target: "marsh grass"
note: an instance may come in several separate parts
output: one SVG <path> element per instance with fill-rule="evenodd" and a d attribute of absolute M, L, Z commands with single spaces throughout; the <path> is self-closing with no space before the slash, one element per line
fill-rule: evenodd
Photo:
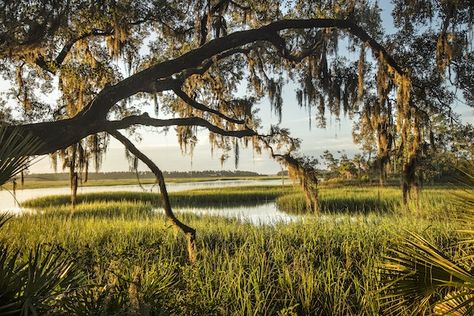
<path fill-rule="evenodd" d="M 451 233 L 451 224 L 419 219 L 376 214 L 354 216 L 344 215 L 320 221 L 314 218 L 306 218 L 303 223 L 258 227 L 232 220 L 213 217 L 200 217 L 190 214 L 182 214 L 183 219 L 198 230 L 198 264 L 187 265 L 183 237 L 167 226 L 163 215 L 128 217 L 97 217 L 92 210 L 79 217 L 69 217 L 51 211 L 48 216 L 27 215 L 11 220 L 0 233 L 0 238 L 11 246 L 26 251 L 38 242 L 58 245 L 73 256 L 87 278 L 77 290 L 61 298 L 56 307 L 58 311 L 88 311 L 88 315 L 100 312 L 108 314 L 150 310 L 156 313 L 200 315 L 204 314 L 243 315 L 267 314 L 272 315 L 292 311 L 298 314 L 335 315 L 377 314 L 379 310 L 377 299 L 378 280 L 377 269 L 386 248 L 397 241 L 398 235 L 405 229 L 416 230 L 441 245 L 452 244 L 458 237 Z M 83 207 L 96 208 L 92 203 Z"/>
<path fill-rule="evenodd" d="M 324 188 L 319 191 L 319 207 L 321 212 L 326 213 L 364 213 L 375 212 L 384 213 L 400 209 L 401 194 L 399 189 L 391 188 L 374 188 L 366 187 L 364 188 L 354 187 L 348 188 Z M 291 194 L 283 195 L 277 198 L 276 202 L 279 209 L 286 212 L 296 214 L 305 214 L 309 212 L 307 208 L 303 194 L 299 192 Z"/>
<path fill-rule="evenodd" d="M 199 189 L 169 193 L 172 205 L 178 207 L 196 207 L 201 206 L 210 207 L 214 206 L 221 207 L 231 207 L 245 205 L 252 205 L 256 203 L 263 203 L 274 200 L 279 196 L 292 192 L 296 192 L 297 189 L 291 186 L 247 186 L 245 187 L 228 187 L 217 189 Z M 121 202 L 148 203 L 156 207 L 161 206 L 161 201 L 159 193 L 144 192 L 102 192 L 96 193 L 78 194 L 76 201 L 77 204 L 104 202 Z M 53 196 L 42 197 L 26 201 L 22 205 L 23 207 L 36 208 L 42 208 L 54 206 L 68 205 L 70 201 L 69 195 L 51 195 Z"/>
<path fill-rule="evenodd" d="M 428 188 L 422 191 L 419 203 L 411 202 L 407 207 L 401 204 L 402 195 L 399 188 L 395 187 L 387 187 L 383 188 L 373 187 L 326 188 L 320 189 L 319 200 L 320 212 L 329 214 L 342 213 L 359 214 L 378 213 L 399 214 L 405 212 L 419 216 L 437 217 L 441 218 L 451 214 L 455 205 L 457 195 L 462 194 L 462 190 L 451 188 L 452 189 L 441 188 Z M 277 197 L 276 203 L 279 210 L 292 214 L 307 214 L 310 212 L 305 203 L 304 195 L 300 192 L 295 192 Z"/>
<path fill-rule="evenodd" d="M 292 214 L 308 214 L 303 193 L 298 187 L 288 186 L 260 186 L 232 187 L 190 190 L 170 193 L 170 197 L 173 207 L 179 207 L 229 208 L 239 206 L 250 206 L 275 201 L 279 210 Z M 395 187 L 380 188 L 376 187 L 360 187 L 354 186 L 345 188 L 332 188 L 324 187 L 320 189 L 319 202 L 321 212 L 330 214 L 339 213 L 367 214 L 372 213 L 400 213 L 406 209 L 401 203 L 401 193 L 399 188 Z M 464 193 L 461 189 L 439 187 L 441 188 L 429 188 L 424 190 L 418 205 L 413 204 L 408 206 L 408 212 L 420 214 L 421 213 L 431 216 L 439 215 L 440 217 L 450 214 L 457 195 Z M 99 193 L 90 193 L 77 195 L 77 205 L 109 202 L 127 205 L 126 203 L 145 204 L 157 207 L 162 206 L 159 193 L 141 192 L 103 192 Z M 25 201 L 21 206 L 31 208 L 51 209 L 67 207 L 70 202 L 70 195 L 54 195 Z"/>
<path fill-rule="evenodd" d="M 121 199 L 100 199 L 99 195 L 86 199 L 73 210 L 59 203 L 40 212 L 11 219 L 0 231 L 0 240 L 25 253 L 39 242 L 56 245 L 73 256 L 86 277 L 78 284 L 77 288 L 57 298 L 50 312 L 89 315 L 159 314 L 210 315 L 375 315 L 381 312 L 379 304 L 380 276 L 378 272 L 386 250 L 401 241 L 405 230 L 417 232 L 443 249 L 448 249 L 461 238 L 454 231 L 455 222 L 435 219 L 442 209 L 453 207 L 441 190 L 433 190 L 423 203 L 433 203 L 426 211 L 416 213 L 405 210 L 386 212 L 369 210 L 364 214 L 356 212 L 328 213 L 322 217 L 306 216 L 298 223 L 255 226 L 236 220 L 182 213 L 179 218 L 197 230 L 198 262 L 193 265 L 186 264 L 185 236 L 173 230 L 160 213 L 151 213 L 154 200 L 136 201 L 129 197 Z M 290 188 L 258 188 L 238 189 L 246 194 L 232 196 L 240 199 L 257 190 L 268 191 L 258 197 L 267 198 L 289 192 L 294 195 L 296 191 Z M 350 197 L 348 191 L 335 189 L 324 194 L 335 205 L 341 205 Z M 227 187 L 224 191 L 208 190 L 191 191 L 195 202 L 209 192 L 216 196 L 231 192 Z M 385 189 L 379 197 L 389 205 L 398 194 L 391 189 Z M 354 199 L 358 196 L 369 200 L 379 193 L 361 190 L 352 193 Z M 227 196 L 214 199 L 221 202 L 230 200 Z"/>
<path fill-rule="evenodd" d="M 108 202 L 84 202 L 78 205 L 74 208 L 72 208 L 68 205 L 52 206 L 40 209 L 40 215 L 46 218 L 65 218 L 69 217 L 78 218 L 101 218 L 144 219 L 155 215 L 153 206 L 149 203 L 142 203 L 127 201 L 112 201 Z"/>

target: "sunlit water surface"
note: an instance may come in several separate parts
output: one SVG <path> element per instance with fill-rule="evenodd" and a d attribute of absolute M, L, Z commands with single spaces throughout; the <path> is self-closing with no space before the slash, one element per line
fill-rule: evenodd
<path fill-rule="evenodd" d="M 270 224 L 275 224 L 281 222 L 288 223 L 296 220 L 300 217 L 282 212 L 278 210 L 274 202 L 266 203 L 265 204 L 248 206 L 227 207 L 223 208 L 212 207 L 206 208 L 188 207 L 176 208 L 177 213 L 181 212 L 185 213 L 187 212 L 199 215 L 219 216 L 228 218 L 237 219 L 245 223 L 250 223 L 255 225 Z"/>
<path fill-rule="evenodd" d="M 257 205 L 216 208 L 208 208 L 204 207 L 196 208 L 185 207 L 179 208 L 175 208 L 176 212 L 190 212 L 199 215 L 203 215 L 220 216 L 228 218 L 236 218 L 244 222 L 248 222 L 256 225 L 265 224 L 274 224 L 280 222 L 291 222 L 300 218 L 297 216 L 291 215 L 278 211 L 274 202 Z M 70 194 L 70 187 L 60 187 L 58 188 L 46 188 L 17 190 L 14 198 L 10 192 L 3 190 L 0 191 L 0 212 L 7 212 L 17 214 L 34 211 L 18 206 L 23 202 L 29 199 L 52 195 Z M 167 184 L 168 191 L 173 192 L 194 189 L 228 187 L 232 186 L 277 185 L 283 184 L 281 180 L 217 180 L 215 181 L 189 182 L 187 183 L 171 183 Z M 101 186 L 79 187 L 78 193 L 106 192 L 119 191 L 143 191 L 143 188 L 138 185 L 118 185 L 116 186 Z M 157 187 L 152 185 L 144 185 L 144 190 L 149 191 L 158 192 Z M 157 209 L 158 213 L 161 210 Z"/>

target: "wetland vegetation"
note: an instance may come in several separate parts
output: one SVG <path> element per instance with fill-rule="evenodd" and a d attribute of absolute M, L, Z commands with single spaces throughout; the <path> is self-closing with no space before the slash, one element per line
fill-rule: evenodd
<path fill-rule="evenodd" d="M 74 313 L 86 315 L 139 314 L 174 314 L 201 315 L 206 314 L 257 315 L 343 315 L 378 314 L 383 312 L 381 268 L 388 249 L 402 242 L 404 233 L 408 230 L 418 233 L 443 249 L 449 250 L 454 258 L 462 253 L 462 249 L 451 250 L 450 246 L 463 238 L 455 230 L 459 225 L 447 217 L 458 207 L 455 195 L 463 190 L 435 188 L 425 190 L 422 197 L 422 207 L 417 211 L 400 206 L 400 190 L 393 188 L 353 187 L 349 188 L 329 188 L 321 190 L 322 216 L 304 215 L 300 221 L 294 223 L 257 226 L 237 220 L 183 213 L 178 215 L 197 230 L 198 261 L 194 264 L 188 264 L 184 236 L 170 227 L 163 214 L 154 211 L 159 201 L 159 195 L 150 193 L 111 193 L 79 195 L 75 209 L 70 206 L 68 196 L 47 197 L 25 202 L 26 206 L 41 209 L 39 214 L 27 214 L 10 219 L 0 230 L 0 240 L 12 249 L 18 249 L 22 254 L 20 260 L 28 260 L 29 251 L 40 244 L 68 257 L 72 265 L 68 271 L 73 277 L 61 290 L 63 294 L 50 297 L 38 310 L 53 313 Z M 291 186 L 266 186 L 262 187 L 235 187 L 219 189 L 205 189 L 169 193 L 178 213 L 179 206 L 196 205 L 234 205 L 276 200 L 279 208 L 287 210 L 304 204 L 303 193 Z M 349 209 L 347 202 L 361 207 L 357 209 Z M 294 209 L 299 214 L 304 209 Z"/>
<path fill-rule="evenodd" d="M 48 154 L 53 170 L 60 166 L 65 173 L 57 175 L 48 174 L 26 184 L 31 187 L 53 186 L 57 188 L 23 190 L 23 197 L 70 190 L 68 196 L 44 196 L 24 203 L 24 208 L 6 205 L 19 212 L 14 216 L 0 214 L 0 315 L 434 315 L 474 315 L 474 124 L 470 111 L 474 106 L 473 0 L 388 1 L 170 0 L 70 0 L 0 1 L 0 186 L 16 190 L 32 164 Z M 252 154 L 252 169 L 291 177 L 299 186 L 270 186 L 227 188 L 229 181 L 213 182 L 215 188 L 173 192 L 191 184 L 165 184 L 172 175 L 163 170 L 177 169 L 195 188 L 210 185 L 193 176 L 253 178 L 258 172 L 189 172 L 185 169 L 221 168 L 231 159 L 236 167 Z M 158 188 L 159 193 L 116 192 L 145 166 L 150 170 L 142 175 L 145 186 Z M 289 221 L 254 222 L 255 211 L 264 212 L 270 205 Z M 425 186 L 444 183 L 454 177 L 470 178 L 469 189 Z M 91 169 L 98 171 L 105 163 L 108 170 L 129 170 L 131 172 L 91 176 Z M 98 187 L 80 189 L 81 185 L 116 185 L 107 193 L 90 193 Z M 111 150 L 117 143 L 124 147 L 126 160 L 114 159 Z M 214 210 L 237 210 L 245 216 L 228 218 Z M 205 143 L 218 164 L 212 165 L 200 149 Z M 177 158 L 180 153 L 192 156 L 192 167 Z M 178 147 L 168 141 L 168 134 L 175 134 Z M 349 134 L 360 152 L 346 141 Z M 313 125 L 318 135 L 309 133 Z M 308 123 L 307 133 L 300 129 Z"/>

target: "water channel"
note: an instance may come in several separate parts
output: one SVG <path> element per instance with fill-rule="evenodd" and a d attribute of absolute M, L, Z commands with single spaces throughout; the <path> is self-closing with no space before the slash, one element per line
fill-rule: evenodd
<path fill-rule="evenodd" d="M 299 217 L 280 212 L 276 207 L 274 202 L 269 202 L 258 205 L 216 208 L 216 207 L 209 208 L 203 207 L 196 208 L 184 207 L 176 208 L 176 212 L 191 212 L 200 215 L 222 216 L 229 218 L 237 218 L 244 222 L 249 222 L 256 225 L 263 224 L 271 224 L 279 222 L 290 222 L 295 220 Z M 26 189 L 16 191 L 15 198 L 8 190 L 0 190 L 0 212 L 7 212 L 19 214 L 28 210 L 22 208 L 18 205 L 29 199 L 51 195 L 70 194 L 69 187 L 52 188 Z M 194 189 L 213 188 L 217 188 L 235 186 L 245 186 L 282 185 L 282 180 L 218 180 L 214 181 L 191 182 L 179 183 L 171 183 L 167 184 L 168 190 L 172 192 Z M 77 194 L 97 192 L 143 191 L 143 188 L 147 191 L 158 192 L 158 187 L 151 185 L 145 185 L 141 187 L 138 185 L 119 185 L 115 186 L 92 186 L 80 187 Z"/>

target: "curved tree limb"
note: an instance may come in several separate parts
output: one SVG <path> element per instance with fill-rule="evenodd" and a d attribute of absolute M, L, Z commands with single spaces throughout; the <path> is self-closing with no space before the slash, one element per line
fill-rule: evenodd
<path fill-rule="evenodd" d="M 180 118 L 160 119 L 149 117 L 147 113 L 140 115 L 132 115 L 117 121 L 109 121 L 103 122 L 106 124 L 105 129 L 122 129 L 127 128 L 133 125 L 141 125 L 158 127 L 175 126 L 198 126 L 207 128 L 210 131 L 223 136 L 228 136 L 240 138 L 245 137 L 253 136 L 257 135 L 257 132 L 251 129 L 247 128 L 240 130 L 226 130 L 212 124 L 203 118 L 197 117 Z"/>
<path fill-rule="evenodd" d="M 247 128 L 239 130 L 227 130 L 212 124 L 203 118 L 197 117 L 162 119 L 152 118 L 146 113 L 140 115 L 132 115 L 119 120 L 110 121 L 106 120 L 89 119 L 88 117 L 77 116 L 71 119 L 57 121 L 27 124 L 16 127 L 12 126 L 7 127 L 11 130 L 17 128 L 33 135 L 37 135 L 42 144 L 42 146 L 34 151 L 31 155 L 38 155 L 50 153 L 67 147 L 90 135 L 110 130 L 124 129 L 136 125 L 140 125 L 157 127 L 178 126 L 198 126 L 206 128 L 211 132 L 225 136 L 235 137 L 239 138 L 253 136 L 257 135 L 257 131 Z"/>
<path fill-rule="evenodd" d="M 174 93 L 178 96 L 186 103 L 192 107 L 201 111 L 210 113 L 214 114 L 223 119 L 229 122 L 237 124 L 244 124 L 245 120 L 238 119 L 232 118 L 215 109 L 213 109 L 197 101 L 189 96 L 183 91 L 180 89 L 173 89 Z"/>
<path fill-rule="evenodd" d="M 118 131 L 114 130 L 109 130 L 108 133 L 123 144 L 126 148 L 128 150 L 144 163 L 146 164 L 149 169 L 153 172 L 157 179 L 161 195 L 161 202 L 167 218 L 171 224 L 182 231 L 186 236 L 188 244 L 188 260 L 193 264 L 196 260 L 196 247 L 195 243 L 196 233 L 195 229 L 188 226 L 182 222 L 174 215 L 167 190 L 164 177 L 162 172 L 156 164 L 136 147 L 131 141 Z"/>
<path fill-rule="evenodd" d="M 402 76 L 405 72 L 383 46 L 374 39 L 363 29 L 350 20 L 344 19 L 295 19 L 293 20 L 282 20 L 271 23 L 266 26 L 256 29 L 235 32 L 226 36 L 215 39 L 174 59 L 165 61 L 154 65 L 127 78 L 112 86 L 107 87 L 102 90 L 91 104 L 82 111 L 81 115 L 89 115 L 97 117 L 105 117 L 112 106 L 113 106 L 119 101 L 129 97 L 139 92 L 144 92 L 144 87 L 147 83 L 151 83 L 161 79 L 170 77 L 187 69 L 199 68 L 203 62 L 229 50 L 240 47 L 247 44 L 260 41 L 266 41 L 271 42 L 275 40 L 275 33 L 285 30 L 294 29 L 325 28 L 329 28 L 333 27 L 346 30 L 368 44 L 373 49 L 375 56 L 383 55 L 386 62 Z"/>
<path fill-rule="evenodd" d="M 180 89 L 186 79 L 193 75 L 201 75 L 205 73 L 215 62 L 226 58 L 236 54 L 246 54 L 260 45 L 253 45 L 255 46 L 244 48 L 238 48 L 232 49 L 208 59 L 203 61 L 198 67 L 185 69 L 180 72 L 169 77 L 156 80 L 158 81 L 151 82 L 148 86 L 144 86 L 141 92 L 154 93 L 165 91 L 169 90 Z"/>
<path fill-rule="evenodd" d="M 194 69 L 193 73 L 206 70 L 212 62 L 213 58 L 222 58 L 242 51 L 244 45 L 263 41 L 271 43 L 275 40 L 275 35 L 280 31 L 292 29 L 325 28 L 333 27 L 346 30 L 368 44 L 373 50 L 376 55 L 382 54 L 389 65 L 401 74 L 404 74 L 403 70 L 388 53 L 383 46 L 370 36 L 367 32 L 350 20 L 336 19 L 307 19 L 305 20 L 281 20 L 260 28 L 236 32 L 213 40 L 174 59 L 156 64 L 125 79 L 114 85 L 107 86 L 80 112 L 74 118 L 50 122 L 33 123 L 21 126 L 37 136 L 45 144 L 39 154 L 49 153 L 68 146 L 89 135 L 108 129 L 124 128 L 133 124 L 141 124 L 153 126 L 165 126 L 180 124 L 203 126 L 214 132 L 227 136 L 243 137 L 256 135 L 252 130 L 232 131 L 225 131 L 200 118 L 173 119 L 166 121 L 148 118 L 142 116 L 127 118 L 121 121 L 109 122 L 106 118 L 111 108 L 118 102 L 141 92 L 151 92 L 150 85 L 158 85 L 162 89 L 174 89 L 179 86 L 180 73 L 184 77 L 188 76 L 187 70 Z"/>
<path fill-rule="evenodd" d="M 35 64 L 44 70 L 54 75 L 57 73 L 57 69 L 61 66 L 66 57 L 74 45 L 81 40 L 94 36 L 103 36 L 112 35 L 113 31 L 109 30 L 105 31 L 97 29 L 92 29 L 91 31 L 83 33 L 83 34 L 73 38 L 66 42 L 61 50 L 56 57 L 52 60 L 45 60 L 44 56 L 40 56 L 35 60 Z"/>

